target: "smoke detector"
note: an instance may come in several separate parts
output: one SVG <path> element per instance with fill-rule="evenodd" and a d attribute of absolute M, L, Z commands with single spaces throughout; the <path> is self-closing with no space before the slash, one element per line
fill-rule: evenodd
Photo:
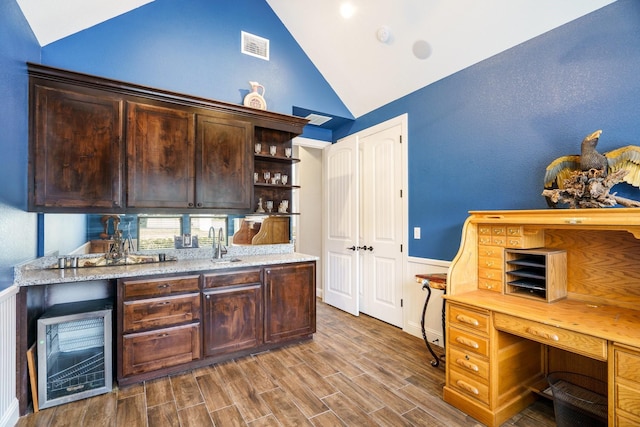
<path fill-rule="evenodd" d="M 386 43 L 390 40 L 391 36 L 391 31 L 389 27 L 387 26 L 382 26 L 377 29 L 376 33 L 376 37 L 380 43 Z"/>

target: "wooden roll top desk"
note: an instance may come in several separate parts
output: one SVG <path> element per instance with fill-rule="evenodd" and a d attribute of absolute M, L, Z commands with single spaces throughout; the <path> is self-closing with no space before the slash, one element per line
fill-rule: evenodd
<path fill-rule="evenodd" d="M 531 404 L 547 386 L 546 376 L 549 372 L 568 371 L 587 375 L 608 384 L 608 426 L 640 426 L 640 210 L 631 208 L 609 209 L 494 211 L 473 211 L 463 226 L 460 248 L 449 269 L 446 298 L 447 361 L 444 400 L 489 426 L 498 426 Z M 519 287 L 520 280 L 509 271 L 514 258 L 524 257 L 514 262 L 540 261 L 542 290 Z"/>

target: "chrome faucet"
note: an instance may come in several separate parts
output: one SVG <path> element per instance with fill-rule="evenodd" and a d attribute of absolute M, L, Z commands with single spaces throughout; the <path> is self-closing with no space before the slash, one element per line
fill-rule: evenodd
<path fill-rule="evenodd" d="M 212 238 L 213 259 L 221 259 L 223 255 L 227 253 L 227 250 L 222 248 L 223 230 L 222 226 L 219 230 L 218 237 L 218 243 L 216 247 L 215 229 L 212 225 L 209 230 L 208 237 Z"/>

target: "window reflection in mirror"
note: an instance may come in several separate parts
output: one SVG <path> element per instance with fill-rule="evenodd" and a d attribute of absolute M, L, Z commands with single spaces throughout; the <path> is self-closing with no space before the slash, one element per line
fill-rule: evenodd
<path fill-rule="evenodd" d="M 216 231 L 215 236 L 217 240 L 219 228 L 223 228 L 223 245 L 229 245 L 230 236 L 234 234 L 234 224 L 239 222 L 234 219 L 244 217 L 242 216 L 215 214 L 189 215 L 178 215 L 164 214 L 160 215 L 135 214 L 119 215 L 120 220 L 119 227 L 122 232 L 123 238 L 134 251 L 154 250 L 163 248 L 170 249 L 175 248 L 175 237 L 187 235 L 197 237 L 198 247 L 211 247 L 214 239 L 209 237 L 209 227 L 214 227 Z M 105 226 L 104 215 L 87 215 L 87 233 L 89 241 L 105 240 L 104 235 L 112 236 L 114 231 L 113 221 L 109 221 Z"/>

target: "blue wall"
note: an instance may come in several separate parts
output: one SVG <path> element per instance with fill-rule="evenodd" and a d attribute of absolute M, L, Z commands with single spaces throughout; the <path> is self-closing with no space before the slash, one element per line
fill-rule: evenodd
<path fill-rule="evenodd" d="M 611 5 L 457 73 L 387 105 L 334 132 L 334 140 L 406 112 L 409 112 L 409 228 L 422 227 L 422 240 L 410 240 L 410 256 L 452 260 L 459 243 L 461 227 L 468 210 L 542 208 L 546 206 L 541 194 L 544 169 L 553 158 L 578 152 L 582 137 L 599 128 L 604 130 L 599 147 L 603 152 L 627 144 L 640 145 L 640 79 L 636 78 L 640 63 L 640 1 L 621 0 Z M 14 1 L 3 2 L 0 11 L 0 71 L 11 74 L 0 81 L 2 107 L 4 166 L 0 171 L 12 186 L 2 188 L 2 202 L 18 210 L 0 232 L 32 235 L 25 245 L 17 244 L 11 255 L 0 253 L 0 268 L 15 258 L 24 258 L 34 252 L 34 216 L 21 211 L 26 204 L 26 79 L 24 61 L 37 61 L 40 53 L 44 64 L 241 104 L 251 79 L 266 85 L 268 110 L 291 114 L 294 106 L 349 118 L 349 112 L 263 0 L 239 0 L 230 2 L 157 0 L 131 12 L 39 49 Z M 241 29 L 271 40 L 271 61 L 265 61 L 239 53 Z"/>
<path fill-rule="evenodd" d="M 36 214 L 26 213 L 27 186 L 28 93 L 25 61 L 39 61 L 40 48 L 32 32 L 15 1 L 0 1 L 0 101 L 0 150 L 2 154 L 0 158 L 0 231 L 0 291 L 12 283 L 13 275 L 13 265 L 36 256 L 37 244 L 37 233 Z"/>
<path fill-rule="evenodd" d="M 409 230 L 421 226 L 422 240 L 410 240 L 409 252 L 411 256 L 450 260 L 454 257 L 460 242 L 461 228 L 469 210 L 547 208 L 542 194 L 544 169 L 554 159 L 563 155 L 578 154 L 583 137 L 598 129 L 604 129 L 597 149 L 603 152 L 626 145 L 640 145 L 640 1 L 620 0 L 615 3 L 439 81 L 357 119 L 353 125 L 337 130 L 333 137 L 339 138 L 406 112 L 409 116 Z M 630 197 L 640 200 L 640 193 L 632 191 Z"/>
<path fill-rule="evenodd" d="M 327 111 L 343 117 L 353 117 L 264 0 L 237 0 L 231 1 L 191 0 L 184 2 L 169 0 L 157 0 L 128 13 L 46 46 L 42 50 L 43 64 L 213 99 L 241 104 L 250 87 L 248 81 L 257 81 L 266 88 L 265 97 L 269 111 L 291 114 L 293 105 L 319 111 Z M 270 62 L 240 53 L 241 30 L 270 40 Z"/>

